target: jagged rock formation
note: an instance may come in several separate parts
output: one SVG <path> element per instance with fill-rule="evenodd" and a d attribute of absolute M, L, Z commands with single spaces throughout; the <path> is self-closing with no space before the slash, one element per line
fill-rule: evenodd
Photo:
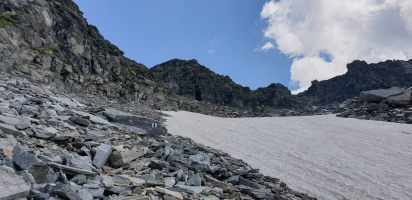
<path fill-rule="evenodd" d="M 144 99 L 152 97 L 157 84 L 150 80 L 151 75 L 146 67 L 124 57 L 123 52 L 102 37 L 95 26 L 89 25 L 83 17 L 77 5 L 71 0 L 48 1 L 42 0 L 29 1 L 25 0 L 5 0 L 0 2 L 0 70 L 22 75 L 39 82 L 46 83 L 63 84 L 70 92 L 98 93 L 111 98 L 122 97 L 137 99 Z"/>
<path fill-rule="evenodd" d="M 374 64 L 368 64 L 363 61 L 355 61 L 352 63 L 347 65 L 348 70 L 346 74 L 323 81 L 313 81 L 311 87 L 306 91 L 299 95 L 300 96 L 315 98 L 318 100 L 317 104 L 327 104 L 335 102 L 341 102 L 359 95 L 361 91 L 380 89 L 384 89 L 395 86 L 402 87 L 412 87 L 412 60 L 404 61 L 397 60 L 393 61 L 387 61 Z"/>
<path fill-rule="evenodd" d="M 37 82 L 60 85 L 69 92 L 87 94 L 92 94 L 114 99 L 133 100 L 156 109 L 181 109 L 204 112 L 211 110 L 222 113 L 228 111 L 235 113 L 262 113 L 261 103 L 265 106 L 288 106 L 287 100 L 291 95 L 286 87 L 279 85 L 272 85 L 269 90 L 263 89 L 256 93 L 233 82 L 229 77 L 218 75 L 194 61 L 173 60 L 160 65 L 151 70 L 142 65 L 123 56 L 123 52 L 102 37 L 96 27 L 88 24 L 76 4 L 70 0 L 51 1 L 37 0 L 32 1 L 24 0 L 19 1 L 5 0 L 0 3 L 0 71 L 7 72 L 20 75 Z M 276 99 L 279 95 L 284 99 L 280 104 Z"/>
<path fill-rule="evenodd" d="M 405 123 L 412 124 L 412 89 L 401 88 L 397 87 L 391 87 L 393 88 L 367 91 L 363 91 L 359 96 L 352 99 L 347 100 L 341 104 L 337 112 L 339 117 L 354 118 L 375 120 L 401 123 Z"/>
<path fill-rule="evenodd" d="M 188 61 L 175 59 L 156 66 L 151 69 L 156 81 L 163 84 L 173 94 L 182 96 L 194 99 L 198 101 L 204 101 L 221 106 L 226 106 L 257 112 L 263 112 L 265 107 L 274 108 L 291 108 L 295 103 L 289 89 L 280 84 L 272 84 L 268 87 L 251 90 L 250 88 L 239 85 L 234 82 L 227 76 L 218 75 L 206 67 L 201 65 L 195 60 L 190 60 Z"/>

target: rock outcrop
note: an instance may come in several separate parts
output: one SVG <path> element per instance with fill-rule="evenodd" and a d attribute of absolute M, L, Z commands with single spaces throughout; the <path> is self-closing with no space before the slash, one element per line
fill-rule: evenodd
<path fill-rule="evenodd" d="M 363 61 L 355 61 L 352 63 L 347 65 L 348 71 L 344 74 L 325 81 L 313 81 L 311 87 L 306 91 L 300 94 L 299 96 L 314 98 L 317 100 L 317 104 L 329 104 L 335 102 L 340 103 L 348 99 L 358 96 L 363 91 L 388 88 L 396 86 L 399 87 L 410 87 L 412 84 L 412 60 L 407 61 L 393 60 L 395 61 L 388 60 L 388 61 L 372 64 L 368 64 Z"/>
<path fill-rule="evenodd" d="M 171 94 L 186 97 L 201 102 L 205 102 L 220 106 L 232 107 L 243 111 L 247 111 L 259 115 L 263 115 L 272 108 L 279 109 L 286 108 L 290 108 L 297 104 L 296 100 L 291 94 L 290 90 L 281 84 L 272 84 L 267 87 L 260 88 L 256 90 L 252 90 L 248 87 L 244 87 L 232 81 L 229 76 L 218 75 L 206 67 L 201 65 L 195 60 L 188 61 L 175 59 L 156 66 L 151 69 L 157 83 L 161 83 Z"/>
<path fill-rule="evenodd" d="M 367 119 L 392 122 L 412 124 L 412 89 L 403 88 L 395 87 L 390 87 L 392 88 L 367 91 L 361 92 L 360 96 L 346 101 L 340 105 L 340 108 L 336 111 L 339 117 L 356 118 L 363 119 Z"/>
<path fill-rule="evenodd" d="M 42 0 L 5 0 L 0 2 L 0 70 L 23 76 L 37 82 L 60 85 L 69 92 L 98 94 L 111 98 L 122 98 L 140 100 L 147 100 L 155 96 L 153 94 L 157 84 L 151 80 L 151 74 L 145 66 L 123 56 L 123 52 L 102 37 L 97 28 L 87 23 L 77 5 L 71 0 L 48 1 Z"/>

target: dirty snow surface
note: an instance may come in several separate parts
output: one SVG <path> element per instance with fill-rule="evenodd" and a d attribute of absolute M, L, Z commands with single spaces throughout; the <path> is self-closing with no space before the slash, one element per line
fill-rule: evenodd
<path fill-rule="evenodd" d="M 171 116 L 167 118 L 166 124 L 170 133 L 191 138 L 195 141 L 224 151 L 237 158 L 243 159 L 254 167 L 259 168 L 263 174 L 279 178 L 285 182 L 292 188 L 322 199 L 412 199 L 412 125 L 352 119 L 338 118 L 332 115 L 300 117 L 249 118 L 231 119 L 226 119 L 185 112 L 165 112 Z"/>

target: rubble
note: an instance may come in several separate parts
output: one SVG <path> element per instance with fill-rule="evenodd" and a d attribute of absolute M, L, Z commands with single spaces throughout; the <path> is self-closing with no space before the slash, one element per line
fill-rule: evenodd
<path fill-rule="evenodd" d="M 412 90 L 410 87 L 409 89 L 396 87 L 391 88 L 367 91 L 362 92 L 359 97 L 354 98 L 346 101 L 341 104 L 339 109 L 336 112 L 338 117 L 353 118 L 372 120 L 393 122 L 400 123 L 412 124 Z"/>
<path fill-rule="evenodd" d="M 295 192 L 278 180 L 267 178 L 242 161 L 232 158 L 226 153 L 198 144 L 187 138 L 173 136 L 167 133 L 162 122 L 110 108 L 97 109 L 90 104 L 82 103 L 72 98 L 68 98 L 50 91 L 40 85 L 35 85 L 23 79 L 0 75 L 0 88 L 8 88 L 0 91 L 1 110 L 0 115 L 0 187 L 1 191 L 13 183 L 16 190 L 10 189 L 9 193 L 0 193 L 0 199 L 14 199 L 18 198 L 86 200 L 97 199 L 139 199 L 143 200 L 220 199 L 314 199 Z M 30 90 L 34 87 L 43 89 Z"/>

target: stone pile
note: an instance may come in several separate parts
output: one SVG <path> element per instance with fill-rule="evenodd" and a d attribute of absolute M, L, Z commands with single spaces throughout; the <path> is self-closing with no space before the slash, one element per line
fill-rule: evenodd
<path fill-rule="evenodd" d="M 412 90 L 410 87 L 409 89 L 396 87 L 391 88 L 367 91 L 362 92 L 359 97 L 352 99 L 348 100 L 341 104 L 337 112 L 339 117 L 354 118 L 375 120 L 402 123 L 412 124 Z"/>
<path fill-rule="evenodd" d="M 91 104 L 86 105 L 76 100 L 55 94 L 49 88 L 31 83 L 23 79 L 7 77 L 0 74 L 0 192 L 0 199 L 71 200 L 113 199 L 118 200 L 163 200 L 200 199 L 206 200 L 223 199 L 314 199 L 304 194 L 289 189 L 286 184 L 277 179 L 265 176 L 242 161 L 231 157 L 226 153 L 195 143 L 189 139 L 170 135 L 161 122 L 115 109 L 98 107 Z"/>

